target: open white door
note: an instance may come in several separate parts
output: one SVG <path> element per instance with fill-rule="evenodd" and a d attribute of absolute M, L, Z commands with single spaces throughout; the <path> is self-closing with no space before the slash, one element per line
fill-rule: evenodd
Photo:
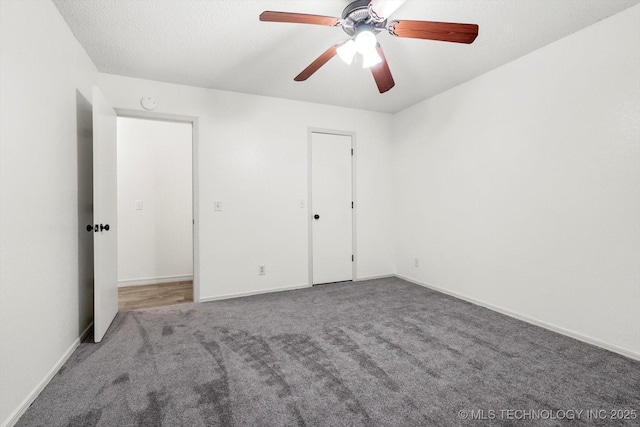
<path fill-rule="evenodd" d="M 352 141 L 351 136 L 320 133 L 312 132 L 311 137 L 311 177 L 312 239 L 312 284 L 319 284 L 352 280 L 353 244 L 352 231 L 353 227 L 352 200 Z"/>
<path fill-rule="evenodd" d="M 117 213 L 117 115 L 103 94 L 97 87 L 93 87 L 93 193 L 94 227 L 94 341 L 100 343 L 118 310 L 117 261 L 117 231 L 116 227 Z"/>

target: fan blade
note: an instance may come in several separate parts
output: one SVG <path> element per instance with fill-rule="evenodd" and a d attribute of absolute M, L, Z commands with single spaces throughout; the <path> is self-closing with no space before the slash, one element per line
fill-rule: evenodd
<path fill-rule="evenodd" d="M 382 59 L 382 62 L 370 68 L 380 93 L 384 93 L 394 87 L 395 83 L 393 79 L 392 75 L 380 44 L 377 44 L 376 48 L 378 53 Z"/>
<path fill-rule="evenodd" d="M 264 11 L 260 16 L 260 21 L 293 23 L 310 24 L 329 26 L 336 26 L 340 21 L 338 18 L 326 16 L 286 12 Z"/>
<path fill-rule="evenodd" d="M 377 22 L 382 22 L 386 19 L 405 3 L 406 0 L 371 0 L 368 6 L 368 9 L 371 17 Z"/>
<path fill-rule="evenodd" d="M 389 32 L 393 35 L 400 37 L 424 39 L 470 44 L 474 41 L 478 34 L 478 25 L 474 24 L 451 23 L 407 20 L 402 20 L 398 21 L 393 21 L 388 27 Z"/>
<path fill-rule="evenodd" d="M 302 81 L 306 80 L 318 70 L 322 66 L 336 55 L 336 51 L 338 47 L 342 45 L 342 42 L 331 47 L 322 54 L 307 67 L 297 76 L 293 79 L 296 81 Z"/>

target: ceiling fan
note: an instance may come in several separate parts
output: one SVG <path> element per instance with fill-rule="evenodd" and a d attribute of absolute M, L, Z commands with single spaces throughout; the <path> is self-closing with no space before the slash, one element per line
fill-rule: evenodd
<path fill-rule="evenodd" d="M 323 53 L 298 75 L 293 80 L 298 81 L 306 80 L 337 54 L 349 65 L 357 54 L 361 55 L 363 68 L 371 68 L 372 74 L 380 92 L 383 93 L 391 89 L 395 84 L 382 49 L 375 35 L 384 30 L 397 37 L 434 40 L 469 44 L 473 42 L 478 34 L 478 25 L 474 24 L 451 23 L 409 20 L 396 20 L 388 22 L 388 18 L 407 0 L 355 0 L 344 9 L 340 18 L 319 15 L 271 11 L 265 11 L 260 16 L 260 21 L 310 24 L 340 27 L 350 36 L 348 40 L 332 46 Z"/>

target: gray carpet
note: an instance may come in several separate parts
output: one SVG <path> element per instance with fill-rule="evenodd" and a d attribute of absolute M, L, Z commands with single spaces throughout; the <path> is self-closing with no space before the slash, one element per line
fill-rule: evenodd
<path fill-rule="evenodd" d="M 638 425 L 638 419 L 612 422 L 610 410 L 640 410 L 640 363 L 399 279 L 382 279 L 365 282 L 338 284 L 202 304 L 187 304 L 118 314 L 102 344 L 83 343 L 19 421 L 18 426 L 340 426 L 377 425 L 391 426 L 520 425 Z M 590 416 L 560 412 L 568 410 L 594 410 Z M 530 415 L 506 410 L 531 410 Z M 483 419 L 463 419 L 465 415 Z"/>

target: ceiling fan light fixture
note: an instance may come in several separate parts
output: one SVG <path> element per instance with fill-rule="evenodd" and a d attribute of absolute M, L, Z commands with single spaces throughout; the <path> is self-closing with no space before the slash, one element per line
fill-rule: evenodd
<path fill-rule="evenodd" d="M 364 55 L 371 50 L 375 50 L 375 45 L 376 47 L 377 41 L 376 36 L 371 31 L 365 30 L 360 32 L 359 32 L 355 38 L 355 46 L 357 47 L 357 51 L 363 55 Z"/>
<path fill-rule="evenodd" d="M 350 65 L 352 62 L 354 57 L 358 50 L 355 42 L 351 39 L 336 49 L 336 51 L 339 56 L 346 64 Z"/>
<path fill-rule="evenodd" d="M 376 65 L 382 62 L 382 58 L 374 47 L 362 53 L 363 57 L 363 68 L 368 68 Z"/>
<path fill-rule="evenodd" d="M 377 41 L 375 34 L 367 29 L 363 31 L 359 32 L 355 38 L 355 43 L 357 50 L 357 52 L 361 54 L 363 58 L 363 68 L 368 68 L 381 62 L 382 60 L 376 49 Z"/>

